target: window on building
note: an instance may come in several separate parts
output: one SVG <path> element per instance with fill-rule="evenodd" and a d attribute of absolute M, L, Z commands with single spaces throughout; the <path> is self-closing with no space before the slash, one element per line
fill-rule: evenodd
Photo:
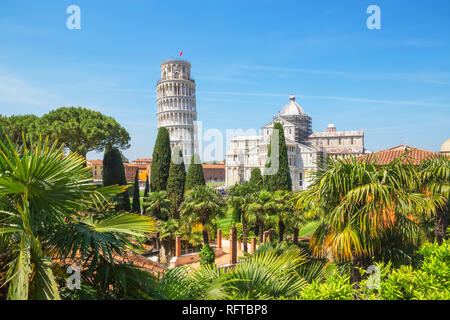
<path fill-rule="evenodd" d="M 303 186 L 303 174 L 301 173 L 299 173 L 299 186 Z"/>
<path fill-rule="evenodd" d="M 330 139 L 327 139 L 327 144 L 330 145 Z"/>
<path fill-rule="evenodd" d="M 341 145 L 341 138 L 339 138 L 339 145 Z"/>
<path fill-rule="evenodd" d="M 353 146 L 354 142 L 354 138 L 351 138 L 351 143 Z"/>

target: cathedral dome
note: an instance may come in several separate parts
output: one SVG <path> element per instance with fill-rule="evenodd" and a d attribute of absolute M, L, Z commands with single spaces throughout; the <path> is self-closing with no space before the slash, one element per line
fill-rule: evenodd
<path fill-rule="evenodd" d="M 290 102 L 284 106 L 284 107 L 280 113 L 281 116 L 291 116 L 300 115 L 304 114 L 303 110 L 299 104 L 295 102 L 295 97 L 292 93 L 290 96 Z"/>
<path fill-rule="evenodd" d="M 444 154 L 450 154 L 450 139 L 448 139 L 442 144 L 440 152 Z"/>

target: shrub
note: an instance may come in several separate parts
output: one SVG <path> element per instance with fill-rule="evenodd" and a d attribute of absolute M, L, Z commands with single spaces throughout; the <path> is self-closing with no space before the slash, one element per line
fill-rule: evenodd
<path fill-rule="evenodd" d="M 200 264 L 203 265 L 210 265 L 214 264 L 215 258 L 214 250 L 207 244 L 204 244 L 201 250 L 199 255 L 200 257 Z"/>
<path fill-rule="evenodd" d="M 440 246 L 436 243 L 425 243 L 417 253 L 423 259 L 419 268 L 404 265 L 396 269 L 391 269 L 391 264 L 379 264 L 381 275 L 380 292 L 367 292 L 366 287 L 366 280 L 361 282 L 362 296 L 367 299 L 398 300 L 450 300 L 450 241 L 446 240 Z"/>
<path fill-rule="evenodd" d="M 206 185 L 206 184 L 203 172 L 202 165 L 200 162 L 200 159 L 198 154 L 193 154 L 191 158 L 191 160 L 186 177 L 185 187 L 185 191 L 193 189 L 195 186 L 202 185 Z"/>
<path fill-rule="evenodd" d="M 324 282 L 320 283 L 316 281 L 312 283 L 307 285 L 302 291 L 299 298 L 306 300 L 353 300 L 353 290 L 348 275 L 341 275 L 336 272 L 332 277 Z"/>

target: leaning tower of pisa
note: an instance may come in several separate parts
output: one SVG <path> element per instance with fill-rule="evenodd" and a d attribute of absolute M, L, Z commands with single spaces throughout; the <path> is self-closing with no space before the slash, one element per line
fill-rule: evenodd
<path fill-rule="evenodd" d="M 179 145 L 182 149 L 185 164 L 189 164 L 191 156 L 194 152 L 196 145 L 194 142 L 194 123 L 197 119 L 195 91 L 195 81 L 190 77 L 191 65 L 189 62 L 182 60 L 166 60 L 161 65 L 161 80 L 156 84 L 157 94 L 157 111 L 158 127 L 165 127 L 169 130 L 171 146 Z"/>

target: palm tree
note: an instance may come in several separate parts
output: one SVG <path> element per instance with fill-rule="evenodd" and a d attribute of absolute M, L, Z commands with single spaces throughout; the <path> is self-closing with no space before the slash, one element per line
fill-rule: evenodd
<path fill-rule="evenodd" d="M 441 155 L 424 161 L 420 164 L 419 171 L 422 184 L 423 192 L 431 197 L 441 197 L 443 203 L 437 207 L 434 212 L 434 225 L 435 239 L 440 245 L 445 238 L 446 240 L 446 232 L 448 225 L 448 201 L 450 193 L 450 158 L 443 155 Z"/>
<path fill-rule="evenodd" d="M 169 243 L 169 248 L 168 252 L 172 257 L 174 254 L 174 247 L 173 245 L 175 236 L 179 233 L 180 222 L 179 219 L 169 219 L 166 221 L 162 220 L 158 221 L 160 238 L 163 242 L 167 239 L 168 245 Z"/>
<path fill-rule="evenodd" d="M 418 233 L 417 219 L 422 213 L 433 209 L 436 203 L 433 199 L 428 201 L 424 195 L 413 191 L 419 183 L 415 168 L 412 164 L 403 162 L 403 158 L 398 159 L 385 166 L 377 166 L 374 161 L 361 162 L 354 158 L 334 160 L 330 158 L 324 158 L 319 163 L 318 169 L 314 174 L 314 181 L 308 191 L 297 193 L 297 208 L 301 210 L 306 207 L 313 208 L 322 214 L 322 222 L 313 235 L 310 244 L 314 254 L 321 256 L 326 254 L 330 249 L 336 260 L 351 261 L 352 266 L 351 273 L 352 284 L 360 281 L 360 274 L 356 267 L 366 268 L 375 251 L 379 250 L 381 241 L 393 233 L 399 236 L 403 243 L 417 241 Z"/>
<path fill-rule="evenodd" d="M 144 199 L 143 206 L 145 210 L 144 214 L 148 215 L 154 218 L 158 221 L 159 229 L 170 219 L 171 211 L 173 204 L 172 200 L 168 196 L 167 191 L 158 191 L 149 193 L 148 197 Z M 155 234 L 155 247 L 160 250 L 160 263 L 166 264 L 170 261 L 171 249 L 172 245 L 171 240 L 166 236 L 164 241 L 161 241 L 161 233 L 160 231 Z"/>
<path fill-rule="evenodd" d="M 213 265 L 202 266 L 194 271 L 188 267 L 177 267 L 166 272 L 156 289 L 156 297 L 162 299 L 175 299 L 179 300 L 192 299 L 232 299 L 253 300 L 285 298 L 294 298 L 299 296 L 303 288 L 311 281 L 320 281 L 323 276 L 323 266 L 317 265 L 305 267 L 308 262 L 305 255 L 296 247 L 277 246 L 273 250 L 267 247 L 261 246 L 259 251 L 242 259 L 234 268 L 226 270 L 220 269 Z"/>
<path fill-rule="evenodd" d="M 220 214 L 225 203 L 218 191 L 207 186 L 199 185 L 190 190 L 187 191 L 185 195 L 185 199 L 180 207 L 181 219 L 190 224 L 201 222 L 202 227 L 203 243 L 209 245 L 209 239 L 207 229 L 211 219 Z"/>
<path fill-rule="evenodd" d="M 245 253 L 249 252 L 247 246 L 248 230 L 248 220 L 247 205 L 252 201 L 253 195 L 259 187 L 249 183 L 242 184 L 237 184 L 229 189 L 229 196 L 227 200 L 229 206 L 240 213 L 239 215 L 241 219 L 242 225 L 242 239 Z"/>
<path fill-rule="evenodd" d="M 51 259 L 58 258 L 63 263 L 76 263 L 82 267 L 89 267 L 83 273 L 88 280 L 103 279 L 111 279 L 109 275 L 102 272 L 99 268 L 103 266 L 116 267 L 114 256 L 123 254 L 125 250 L 137 250 L 138 245 L 130 241 L 130 237 L 142 237 L 154 230 L 155 223 L 149 218 L 127 213 L 94 218 L 92 212 L 96 210 L 101 212 L 111 205 L 105 198 L 125 192 L 125 187 L 112 186 L 104 188 L 97 188 L 91 183 L 92 179 L 90 169 L 85 166 L 85 158 L 75 153 L 66 154 L 64 147 L 57 147 L 57 141 L 52 146 L 46 141 L 40 140 L 28 149 L 24 143 L 21 147 L 15 145 L 6 137 L 0 144 L 0 228 L 1 245 L 7 247 L 6 257 L 0 257 L 0 264 L 6 260 L 6 280 L 1 286 L 7 286 L 7 299 L 60 299 L 58 278 L 52 271 L 59 266 Z M 110 282 L 103 292 L 110 290 L 115 285 Z M 134 270 L 131 266 L 125 264 L 128 274 Z M 99 282 L 93 281 L 93 285 L 99 285 Z M 0 265 L 0 271 L 5 267 Z"/>
<path fill-rule="evenodd" d="M 279 240 L 281 243 L 284 239 L 284 235 L 286 227 L 285 222 L 294 215 L 294 204 L 290 200 L 291 192 L 280 190 L 274 192 L 272 198 L 271 203 L 274 208 L 274 212 L 276 216 L 278 221 L 279 236 Z"/>
<path fill-rule="evenodd" d="M 258 230 L 259 242 L 262 243 L 265 223 L 271 220 L 270 214 L 274 211 L 274 204 L 272 201 L 272 193 L 264 190 L 256 194 L 251 196 L 250 202 L 246 206 L 246 210 L 249 222 L 258 225 Z"/>
<path fill-rule="evenodd" d="M 147 210 L 143 213 L 149 215 L 159 220 L 168 220 L 172 203 L 171 199 L 168 196 L 166 191 L 159 191 L 157 192 L 153 192 L 149 193 L 148 197 L 144 199 L 144 206 Z"/>

